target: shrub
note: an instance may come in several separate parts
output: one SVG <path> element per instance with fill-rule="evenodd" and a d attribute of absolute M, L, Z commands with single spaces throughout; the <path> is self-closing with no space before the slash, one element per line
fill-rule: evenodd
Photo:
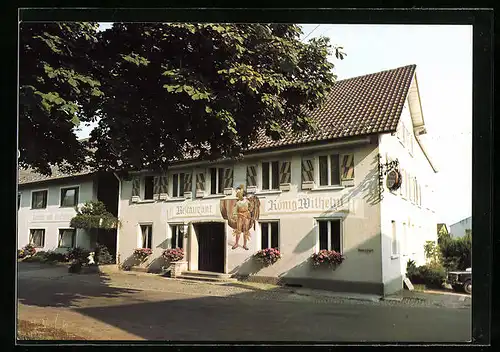
<path fill-rule="evenodd" d="M 324 265 L 328 265 L 333 268 L 337 267 L 336 266 L 341 264 L 345 258 L 339 253 L 335 251 L 331 250 L 332 251 L 326 250 L 321 250 L 317 253 L 314 253 L 311 258 L 313 262 L 313 267 L 318 267 Z"/>
<path fill-rule="evenodd" d="M 36 249 L 32 244 L 28 244 L 23 248 L 27 256 L 31 256 L 35 255 L 36 251 Z"/>
<path fill-rule="evenodd" d="M 269 248 L 261 250 L 254 254 L 255 259 L 266 266 L 271 265 L 275 263 L 281 258 L 281 254 L 279 250 L 274 248 Z"/>
<path fill-rule="evenodd" d="M 44 258 L 46 261 L 57 262 L 66 262 L 70 259 L 68 259 L 68 255 L 67 253 L 63 253 L 52 251 L 47 251 L 45 254 Z"/>
<path fill-rule="evenodd" d="M 77 261 L 75 262 L 85 263 L 87 262 L 87 258 L 90 252 L 80 247 L 75 247 L 71 249 L 70 249 L 67 254 L 68 260 Z"/>
<path fill-rule="evenodd" d="M 409 259 L 407 263 L 406 270 L 406 275 L 410 280 L 414 281 L 410 278 L 416 275 L 418 271 L 415 261 Z"/>
<path fill-rule="evenodd" d="M 417 284 L 424 285 L 430 288 L 441 288 L 446 278 L 446 271 L 444 267 L 440 265 L 423 265 L 415 269 L 407 266 L 407 277 L 411 280 L 413 284 Z"/>
<path fill-rule="evenodd" d="M 141 261 L 143 261 L 149 256 L 152 254 L 152 250 L 149 248 L 138 248 L 134 250 L 134 257 Z"/>
<path fill-rule="evenodd" d="M 175 262 L 183 259 L 184 257 L 184 252 L 182 248 L 173 248 L 171 249 L 166 249 L 163 253 L 163 255 L 164 259 L 170 262 Z"/>
<path fill-rule="evenodd" d="M 108 264 L 114 264 L 115 260 L 115 258 L 110 254 L 108 249 L 105 245 L 99 244 L 98 244 L 95 250 L 95 258 L 96 264 L 103 264 L 101 265 Z"/>
<path fill-rule="evenodd" d="M 464 237 L 458 238 L 446 237 L 441 239 L 439 246 L 443 259 L 443 264 L 448 271 L 457 270 L 464 270 L 467 268 L 471 267 L 472 236 L 471 233 L 467 233 Z"/>

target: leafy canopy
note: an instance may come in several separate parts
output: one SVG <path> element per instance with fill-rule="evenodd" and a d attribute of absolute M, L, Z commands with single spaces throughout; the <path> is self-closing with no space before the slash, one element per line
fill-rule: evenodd
<path fill-rule="evenodd" d="M 225 157 L 237 157 L 256 139 L 259 129 L 272 139 L 279 139 L 288 131 L 294 133 L 308 131 L 314 127 L 306 112 L 320 105 L 334 82 L 333 65 L 326 58 L 333 52 L 328 38 L 318 38 L 305 43 L 300 41 L 300 26 L 287 24 L 257 24 L 115 23 L 113 27 L 101 33 L 96 51 L 97 69 L 105 93 L 98 106 L 100 120 L 97 128 L 92 132 L 89 146 L 96 149 L 94 166 L 102 170 L 129 169 L 165 169 L 170 161 L 192 156 L 212 160 Z M 336 48 L 337 57 L 342 58 L 341 48 Z"/>
<path fill-rule="evenodd" d="M 92 65 L 91 51 L 96 41 L 97 23 L 30 23 L 22 22 L 20 26 L 19 95 L 19 165 L 25 167 L 31 167 L 44 174 L 50 174 L 50 165 L 57 165 L 64 169 L 80 169 L 85 163 L 86 149 L 82 147 L 72 130 L 82 122 L 90 122 L 95 115 L 96 102 L 103 94 L 99 81 L 91 73 Z"/>
<path fill-rule="evenodd" d="M 315 127 L 306 112 L 321 105 L 335 80 L 328 56 L 334 52 L 338 60 L 343 58 L 342 48 L 331 47 L 328 38 L 315 38 L 306 43 L 300 41 L 301 27 L 290 24 L 251 24 L 115 23 L 112 28 L 98 33 L 96 23 L 21 24 L 20 87 L 20 166 L 30 166 L 43 173 L 50 173 L 50 165 L 71 166 L 74 170 L 86 165 L 99 170 L 165 169 L 172 160 L 193 156 L 212 160 L 225 157 L 238 157 L 262 133 L 273 139 L 279 139 L 286 133 L 308 132 Z M 99 121 L 88 142 L 79 143 L 72 131 L 79 122 Z"/>

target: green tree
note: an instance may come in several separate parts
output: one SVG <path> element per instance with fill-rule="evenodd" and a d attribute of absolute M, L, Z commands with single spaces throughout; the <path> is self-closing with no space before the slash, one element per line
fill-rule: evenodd
<path fill-rule="evenodd" d="M 96 102 L 100 117 L 97 128 L 92 132 L 88 146 L 95 150 L 94 166 L 102 170 L 125 169 L 165 169 L 169 162 L 189 155 L 212 160 L 223 157 L 239 157 L 262 130 L 269 138 L 278 139 L 286 133 L 306 132 L 315 127 L 306 112 L 321 105 L 335 80 L 333 65 L 327 59 L 333 52 L 339 60 L 343 58 L 342 48 L 332 47 L 327 38 L 315 38 L 306 43 L 300 41 L 301 27 L 290 24 L 251 24 L 115 23 L 113 27 L 99 34 L 99 42 L 92 56 L 98 63 L 94 67 L 100 78 L 105 96 Z"/>
<path fill-rule="evenodd" d="M 24 167 L 30 167 L 44 174 L 51 174 L 50 165 L 57 165 L 69 169 L 79 169 L 85 164 L 86 150 L 77 139 L 72 130 L 82 122 L 92 121 L 95 117 L 96 102 L 103 95 L 99 81 L 92 74 L 93 61 L 91 57 L 92 48 L 96 41 L 97 23 L 35 23 L 21 22 L 20 27 L 19 81 L 19 164 Z"/>

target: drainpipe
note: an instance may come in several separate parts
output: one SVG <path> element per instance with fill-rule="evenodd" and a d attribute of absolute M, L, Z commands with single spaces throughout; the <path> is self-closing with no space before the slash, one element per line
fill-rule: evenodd
<path fill-rule="evenodd" d="M 119 224 L 117 224 L 116 229 L 116 250 L 115 259 L 118 266 L 120 265 L 120 257 L 119 253 L 120 245 L 119 246 L 120 240 L 120 228 Z M 121 180 L 119 176 L 118 176 L 116 172 L 113 172 L 113 174 L 118 181 L 118 198 L 117 217 L 119 221 L 121 219 L 120 214 L 121 193 Z"/>

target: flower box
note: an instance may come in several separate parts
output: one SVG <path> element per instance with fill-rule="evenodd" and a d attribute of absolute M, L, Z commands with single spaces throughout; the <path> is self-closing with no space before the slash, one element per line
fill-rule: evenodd
<path fill-rule="evenodd" d="M 333 269 L 338 265 L 340 265 L 345 259 L 343 255 L 333 250 L 320 250 L 318 253 L 314 253 L 311 257 L 312 262 L 314 267 L 328 266 Z"/>
<path fill-rule="evenodd" d="M 203 190 L 197 190 L 196 193 L 196 198 L 203 198 L 205 195 L 205 191 Z"/>
<path fill-rule="evenodd" d="M 192 199 L 192 191 L 187 191 L 189 192 L 184 192 L 184 198 L 187 199 Z"/>
<path fill-rule="evenodd" d="M 160 193 L 159 196 L 159 200 L 167 200 L 168 198 L 168 194 L 166 193 Z"/>
<path fill-rule="evenodd" d="M 279 187 L 280 191 L 290 191 L 291 185 L 290 183 L 281 183 Z"/>
<path fill-rule="evenodd" d="M 140 202 L 140 197 L 138 196 L 132 196 L 131 201 L 132 203 L 136 203 Z"/>
<path fill-rule="evenodd" d="M 232 195 L 233 189 L 231 188 L 224 188 L 224 195 Z"/>
<path fill-rule="evenodd" d="M 138 248 L 134 250 L 134 257 L 140 261 L 141 263 L 145 261 L 152 253 L 152 249 L 148 248 Z"/>
<path fill-rule="evenodd" d="M 309 190 L 314 189 L 315 185 L 314 181 L 306 181 L 302 182 L 302 189 L 305 190 Z"/>
<path fill-rule="evenodd" d="M 171 271 L 170 272 L 170 277 L 175 278 L 179 276 L 184 272 L 187 271 L 188 265 L 189 264 L 185 261 L 178 261 L 176 262 L 171 262 L 167 270 Z"/>
<path fill-rule="evenodd" d="M 343 187 L 353 187 L 354 185 L 354 179 L 344 179 L 346 180 L 342 180 L 341 183 Z"/>
<path fill-rule="evenodd" d="M 271 265 L 275 263 L 281 258 L 281 254 L 279 250 L 275 248 L 268 248 L 266 249 L 260 250 L 254 254 L 254 257 L 257 261 L 265 266 L 267 266 Z"/>
<path fill-rule="evenodd" d="M 247 193 L 249 194 L 253 194 L 257 192 L 257 186 L 248 186 L 247 189 Z"/>

